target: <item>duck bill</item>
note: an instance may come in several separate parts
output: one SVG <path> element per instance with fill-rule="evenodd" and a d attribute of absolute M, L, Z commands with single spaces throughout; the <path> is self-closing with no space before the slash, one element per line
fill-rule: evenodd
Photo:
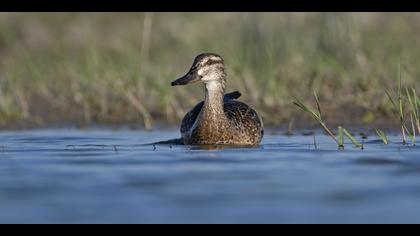
<path fill-rule="evenodd" d="M 189 73 L 171 83 L 172 86 L 176 86 L 185 85 L 199 81 L 198 76 L 194 76 L 194 75 Z"/>

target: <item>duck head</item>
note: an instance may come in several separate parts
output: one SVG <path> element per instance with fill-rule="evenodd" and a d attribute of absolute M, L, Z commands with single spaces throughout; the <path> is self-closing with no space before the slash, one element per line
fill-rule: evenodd
<path fill-rule="evenodd" d="M 176 80 L 171 83 L 172 86 L 184 85 L 200 81 L 205 83 L 220 82 L 224 82 L 226 76 L 225 71 L 224 62 L 221 56 L 213 53 L 204 53 L 197 56 L 194 61 L 190 69 L 187 74 Z"/>

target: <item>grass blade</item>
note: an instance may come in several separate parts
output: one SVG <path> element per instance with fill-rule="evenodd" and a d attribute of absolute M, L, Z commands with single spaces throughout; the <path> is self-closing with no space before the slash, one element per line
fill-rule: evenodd
<path fill-rule="evenodd" d="M 375 130 L 379 138 L 381 138 L 381 139 L 385 145 L 388 145 L 389 144 L 389 140 L 387 136 L 383 131 L 376 128 L 375 129 Z"/>
<path fill-rule="evenodd" d="M 322 118 L 322 114 L 319 100 L 318 96 L 315 90 L 314 91 L 314 96 L 316 103 L 318 112 L 318 116 L 321 118 Z"/>
<path fill-rule="evenodd" d="M 412 95 L 410 97 L 408 90 L 407 91 L 407 96 L 411 107 L 412 113 L 413 117 L 414 115 L 415 122 L 415 126 L 417 129 L 418 133 L 420 133 L 420 110 L 419 112 L 420 106 L 420 101 L 418 96 L 417 95 L 415 88 L 412 88 L 411 91 Z"/>
<path fill-rule="evenodd" d="M 386 88 L 385 92 L 388 98 L 392 105 L 394 110 L 397 111 L 398 109 L 397 110 L 397 105 L 394 100 L 393 96 L 392 96 L 390 91 L 387 89 Z"/>
<path fill-rule="evenodd" d="M 358 141 L 357 140 L 354 136 L 349 133 L 346 129 L 343 129 L 344 134 L 348 137 L 357 148 L 359 148 L 363 149 L 363 145 Z"/>
<path fill-rule="evenodd" d="M 314 93 L 315 98 L 317 105 L 317 110 L 319 111 L 315 111 L 315 110 L 310 108 L 303 103 L 298 98 L 294 97 L 295 101 L 293 103 L 298 107 L 305 112 L 310 114 L 322 127 L 334 141 L 338 144 L 338 141 L 334 134 L 332 132 L 326 125 L 321 116 L 321 112 L 320 103 L 317 95 L 315 91 Z"/>
<path fill-rule="evenodd" d="M 415 146 L 416 144 L 416 135 L 415 120 L 414 122 L 413 116 L 411 113 L 410 115 L 412 127 L 412 131 L 411 133 L 409 132 L 410 137 L 412 142 L 412 145 Z"/>
<path fill-rule="evenodd" d="M 340 125 L 338 128 L 338 141 L 339 149 L 344 149 L 344 138 L 343 129 Z"/>
<path fill-rule="evenodd" d="M 402 90 L 402 78 L 401 67 L 401 63 L 399 63 L 398 66 L 398 80 L 397 97 L 397 101 L 395 101 L 390 91 L 386 89 L 385 91 L 387 96 L 392 104 L 394 112 L 395 112 L 399 119 L 401 128 L 401 132 L 403 137 L 403 144 L 406 145 L 407 143 L 406 132 L 409 133 L 407 128 L 405 124 L 404 109 L 403 99 Z"/>

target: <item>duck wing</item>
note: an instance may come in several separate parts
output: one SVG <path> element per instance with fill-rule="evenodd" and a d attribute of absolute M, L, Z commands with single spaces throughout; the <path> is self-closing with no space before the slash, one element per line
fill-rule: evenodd
<path fill-rule="evenodd" d="M 186 114 L 182 121 L 181 128 L 181 134 L 188 132 L 191 128 L 195 122 L 197 118 L 200 113 L 204 103 L 204 101 L 202 101 L 196 105 L 191 111 Z M 239 91 L 235 91 L 224 95 L 224 101 L 225 103 L 231 100 L 238 99 L 242 95 Z"/>
<path fill-rule="evenodd" d="M 230 122 L 232 126 L 237 127 L 235 128 L 243 139 L 247 139 L 247 142 L 252 143 L 259 143 L 264 135 L 264 127 L 263 122 L 256 111 L 246 104 L 239 101 L 230 100 L 224 104 L 224 111 L 226 116 Z"/>
<path fill-rule="evenodd" d="M 234 92 L 229 93 L 224 96 L 224 100 L 227 101 L 225 100 L 230 100 L 239 99 L 237 98 L 241 97 L 242 94 L 238 91 L 234 91 Z"/>

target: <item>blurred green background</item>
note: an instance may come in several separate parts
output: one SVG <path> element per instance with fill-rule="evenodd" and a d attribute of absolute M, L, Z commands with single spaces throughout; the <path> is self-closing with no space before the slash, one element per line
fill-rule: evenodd
<path fill-rule="evenodd" d="M 418 86 L 420 50 L 420 14 L 408 13 L 0 13 L 0 127 L 5 128 L 44 126 L 57 123 L 72 123 L 84 126 L 94 123 L 117 124 L 138 124 L 142 127 L 152 128 L 159 124 L 178 124 L 185 113 L 204 97 L 203 86 L 199 84 L 174 88 L 169 85 L 171 81 L 186 73 L 196 55 L 203 52 L 219 53 L 225 60 L 228 76 L 228 91 L 239 90 L 244 95 L 241 99 L 260 111 L 266 124 L 274 126 L 286 126 L 291 122 L 303 127 L 313 123 L 292 104 L 294 95 L 306 101 L 311 101 L 313 89 L 318 92 L 327 119 L 332 123 L 359 125 L 395 122 L 383 88 L 395 88 L 398 77 L 398 65 L 401 60 L 404 84 L 408 86 Z"/>

